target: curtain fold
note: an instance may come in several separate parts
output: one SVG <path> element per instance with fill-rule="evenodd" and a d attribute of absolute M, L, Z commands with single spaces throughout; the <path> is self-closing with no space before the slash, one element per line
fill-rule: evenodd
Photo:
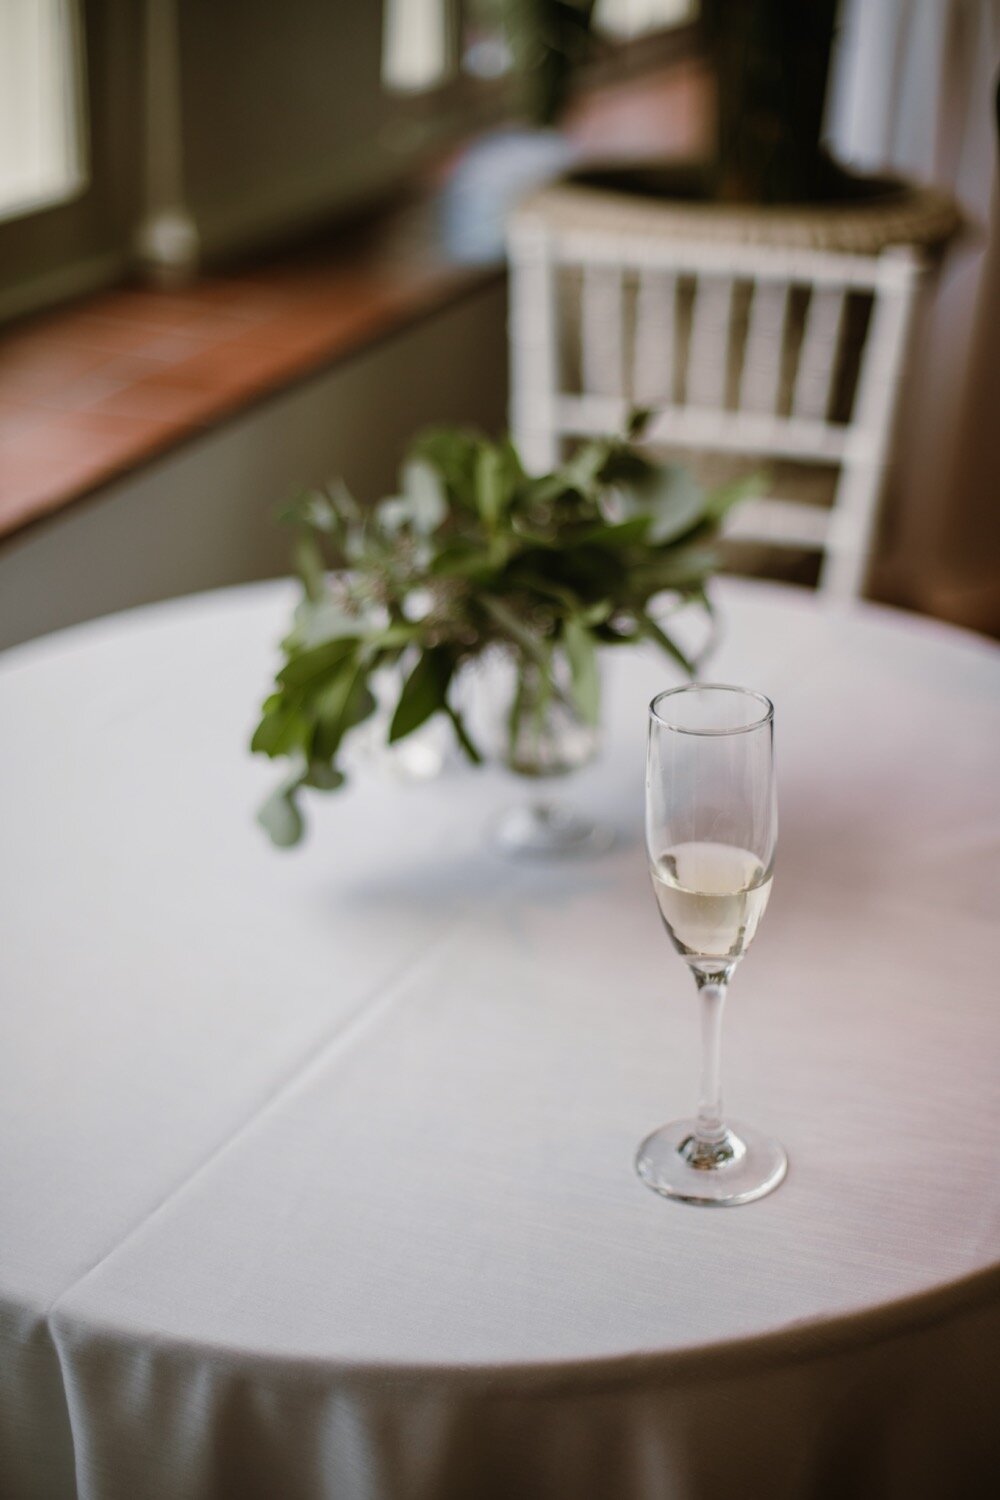
<path fill-rule="evenodd" d="M 932 280 L 915 339 L 898 431 L 894 477 L 887 500 L 887 535 L 874 582 L 877 594 L 1000 634 L 1000 509 L 995 498 L 1000 482 L 1000 442 L 995 407 L 984 394 L 1000 369 L 1000 255 L 997 251 L 997 75 L 1000 64 L 1000 0 L 844 0 L 832 73 L 827 118 L 829 144 L 839 159 L 864 171 L 888 171 L 938 185 L 953 193 L 966 215 L 968 231 L 949 249 Z"/>

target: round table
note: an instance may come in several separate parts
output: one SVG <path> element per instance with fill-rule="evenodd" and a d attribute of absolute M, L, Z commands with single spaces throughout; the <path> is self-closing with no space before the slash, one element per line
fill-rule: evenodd
<path fill-rule="evenodd" d="M 633 1173 L 633 1150 L 648 1129 L 690 1108 L 697 1079 L 697 1015 L 691 980 L 660 929 L 641 848 L 644 709 L 673 669 L 643 650 L 611 659 L 605 755 L 578 779 L 577 796 L 620 829 L 612 853 L 560 864 L 512 864 L 490 850 L 484 828 L 516 791 L 504 774 L 451 766 L 429 784 L 363 771 L 342 795 L 312 800 L 309 842 L 291 854 L 271 850 L 252 817 L 276 770 L 245 749 L 293 596 L 288 584 L 258 586 L 132 611 L 9 652 L 0 671 L 3 928 L 0 950 L 0 1493 L 14 1497 L 434 1500 L 440 1497 L 642 1500 L 682 1497 L 987 1494 L 982 1476 L 1000 1471 L 995 1405 L 1000 1377 L 1000 1016 L 994 979 L 1000 924 L 1000 650 L 955 630 L 869 605 L 831 612 L 802 591 L 731 581 L 717 586 L 725 630 L 713 675 L 762 689 L 775 699 L 781 829 L 774 895 L 761 934 L 734 981 L 726 1032 L 727 1105 L 786 1143 L 788 1181 L 767 1200 L 721 1213 L 659 1199 Z"/>

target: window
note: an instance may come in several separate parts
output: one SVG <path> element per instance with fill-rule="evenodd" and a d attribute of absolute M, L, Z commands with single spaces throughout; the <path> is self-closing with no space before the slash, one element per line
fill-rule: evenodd
<path fill-rule="evenodd" d="M 652 32 L 684 24 L 695 19 L 699 10 L 698 0 L 596 0 L 592 24 L 598 32 L 617 40 L 631 40 Z"/>
<path fill-rule="evenodd" d="M 0 7 L 0 218 L 13 218 L 73 197 L 85 186 L 82 149 L 79 29 L 74 0 L 2 0 Z"/>
<path fill-rule="evenodd" d="M 424 93 L 440 87 L 459 71 L 479 79 L 496 79 L 509 71 L 512 59 L 507 30 L 519 21 L 514 0 L 383 0 L 383 53 L 382 76 L 386 88 L 403 93 Z M 698 16 L 699 0 L 595 0 L 591 23 L 595 32 L 613 42 L 629 41 L 688 23 Z M 541 3 L 531 23 L 544 31 Z"/>
<path fill-rule="evenodd" d="M 382 79 L 386 88 L 405 93 L 424 92 L 441 84 L 450 74 L 453 66 L 449 6 L 446 0 L 384 0 Z"/>

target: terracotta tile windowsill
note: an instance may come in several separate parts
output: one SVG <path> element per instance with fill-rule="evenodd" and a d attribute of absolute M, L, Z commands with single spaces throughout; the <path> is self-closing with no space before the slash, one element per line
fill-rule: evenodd
<path fill-rule="evenodd" d="M 299 379 L 332 364 L 501 274 L 500 269 L 450 265 L 429 242 L 419 215 L 410 210 L 381 225 L 377 236 L 352 234 L 347 246 L 283 259 L 282 263 L 235 274 L 207 277 L 179 292 L 132 288 L 107 292 L 10 333 L 0 345 L 0 535 L 10 534 L 136 468 L 149 459 Z"/>
<path fill-rule="evenodd" d="M 365 229 L 332 231 L 329 242 L 249 269 L 206 277 L 178 292 L 129 287 L 104 293 L 0 334 L 0 537 L 8 535 L 125 475 L 146 461 L 299 379 L 321 370 L 502 275 L 502 267 L 467 267 L 449 260 L 442 246 L 435 197 L 430 191 Z M 591 91 L 569 116 L 568 129 L 581 148 L 607 157 L 691 153 L 703 144 L 707 123 L 707 75 L 703 64 L 688 59 L 661 70 Z"/>

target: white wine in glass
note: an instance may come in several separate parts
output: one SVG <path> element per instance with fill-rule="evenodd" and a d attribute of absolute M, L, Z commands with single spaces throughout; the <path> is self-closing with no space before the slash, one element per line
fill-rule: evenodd
<path fill-rule="evenodd" d="M 646 794 L 646 835 L 651 878 L 664 925 L 675 948 L 690 967 L 699 994 L 702 1016 L 702 1076 L 697 1116 L 661 1127 L 641 1144 L 636 1163 L 640 1177 L 656 1191 L 691 1203 L 729 1206 L 749 1202 L 773 1190 L 784 1179 L 788 1160 L 779 1144 L 749 1127 L 723 1121 L 720 1076 L 721 1020 L 728 985 L 736 965 L 752 943 L 770 896 L 777 828 L 773 759 L 773 706 L 763 695 L 727 685 L 693 685 L 659 694 L 650 707 Z"/>
<path fill-rule="evenodd" d="M 677 950 L 695 967 L 713 970 L 722 958 L 735 962 L 751 944 L 768 901 L 772 878 L 754 853 L 736 846 L 708 841 L 690 841 L 666 850 L 650 868 L 654 889 L 663 921 Z"/>

